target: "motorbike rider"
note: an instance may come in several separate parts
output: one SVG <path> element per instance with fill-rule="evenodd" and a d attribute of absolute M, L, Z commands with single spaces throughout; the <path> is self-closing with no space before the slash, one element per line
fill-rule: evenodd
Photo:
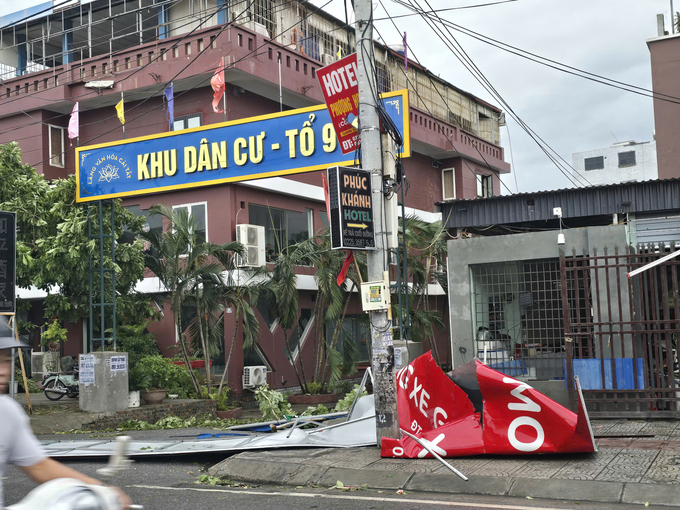
<path fill-rule="evenodd" d="M 43 483 L 54 479 L 65 478 L 76 479 L 88 484 L 97 485 L 104 485 L 100 481 L 83 474 L 47 457 L 40 443 L 31 430 L 28 417 L 25 413 L 21 405 L 7 395 L 11 373 L 14 368 L 12 348 L 23 349 L 31 348 L 27 345 L 16 341 L 6 316 L 0 316 L 0 508 L 4 508 L 3 499 L 3 486 L 2 482 L 8 464 L 15 464 L 37 483 Z M 118 489 L 120 503 L 124 507 L 130 504 L 129 498 Z"/>

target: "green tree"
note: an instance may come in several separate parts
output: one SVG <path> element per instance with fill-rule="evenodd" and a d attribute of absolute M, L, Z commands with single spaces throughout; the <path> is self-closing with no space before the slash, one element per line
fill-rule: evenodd
<path fill-rule="evenodd" d="M 17 212 L 17 284 L 26 289 L 32 285 L 48 293 L 44 303 L 46 317 L 72 322 L 89 316 L 89 257 L 91 253 L 95 265 L 99 260 L 99 252 L 95 241 L 89 241 L 87 228 L 88 206 L 75 201 L 76 184 L 74 176 L 48 182 L 31 167 L 22 163 L 22 153 L 16 142 L 0 146 L 0 209 Z M 119 243 L 116 248 L 115 279 L 116 278 L 118 322 L 122 324 L 133 324 L 143 322 L 153 314 L 149 298 L 134 292 L 135 284 L 144 277 L 144 259 L 141 240 L 130 243 Z M 145 220 L 125 210 L 116 199 L 113 229 L 117 238 L 121 236 L 125 227 L 134 233 L 141 231 Z M 112 229 L 110 214 L 104 220 L 105 229 Z M 107 249 L 104 263 L 111 267 L 110 253 Z M 19 300 L 18 309 L 27 309 L 28 304 Z M 109 273 L 105 284 L 110 285 L 113 276 Z M 31 328 L 33 324 L 22 324 L 24 331 Z M 94 298 L 98 301 L 100 289 L 96 288 Z"/>
<path fill-rule="evenodd" d="M 197 344 L 205 362 L 206 372 L 209 376 L 210 358 L 211 354 L 210 343 L 215 344 L 221 334 L 223 343 L 223 313 L 230 293 L 224 280 L 224 273 L 233 268 L 233 256 L 243 254 L 243 246 L 239 243 L 234 242 L 221 245 L 207 242 L 197 235 L 197 224 L 186 209 L 174 210 L 166 205 L 156 205 L 151 208 L 151 214 L 161 214 L 168 224 L 165 231 L 158 233 L 153 231 L 142 233 L 142 237 L 150 244 L 151 249 L 147 251 L 146 265 L 158 278 L 167 291 L 167 298 L 175 318 L 175 329 L 185 363 L 189 366 L 189 346 L 186 340 L 185 327 L 182 323 L 182 306 L 193 305 L 197 311 L 188 332 Z M 192 370 L 191 379 L 197 393 L 201 394 L 197 378 Z"/>

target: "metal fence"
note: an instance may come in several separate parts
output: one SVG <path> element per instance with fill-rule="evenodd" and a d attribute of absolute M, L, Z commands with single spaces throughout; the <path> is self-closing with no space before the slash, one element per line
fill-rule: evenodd
<path fill-rule="evenodd" d="M 677 366 L 677 339 L 680 328 L 680 305 L 678 298 L 680 260 L 675 259 L 657 266 L 632 278 L 627 278 L 627 273 L 667 254 L 667 250 L 641 247 L 622 250 L 592 249 L 590 254 L 560 254 L 562 300 L 566 354 L 566 381 L 573 381 L 573 375 L 579 376 L 586 401 L 594 417 L 630 416 L 679 417 L 680 398 Z M 575 404 L 574 384 L 568 383 L 570 401 Z M 676 250 L 672 244 L 668 249 Z"/>
<path fill-rule="evenodd" d="M 548 380 L 564 378 L 564 329 L 559 258 L 471 265 L 473 320 L 476 337 L 476 356 L 494 368 L 513 377 Z"/>

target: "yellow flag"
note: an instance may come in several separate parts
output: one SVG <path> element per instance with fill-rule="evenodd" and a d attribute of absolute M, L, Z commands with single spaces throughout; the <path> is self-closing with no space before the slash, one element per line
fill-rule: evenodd
<path fill-rule="evenodd" d="M 115 107 L 119 121 L 122 123 L 120 124 L 125 124 L 124 109 L 124 102 L 122 98 L 117 105 Z"/>
<path fill-rule="evenodd" d="M 340 59 L 342 58 L 342 50 L 340 46 L 339 47 L 338 52 L 336 54 L 337 58 Z"/>

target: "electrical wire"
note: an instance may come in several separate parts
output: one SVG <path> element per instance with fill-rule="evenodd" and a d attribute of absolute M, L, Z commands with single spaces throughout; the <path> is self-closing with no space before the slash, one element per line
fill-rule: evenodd
<path fill-rule="evenodd" d="M 470 166 L 465 157 L 460 152 L 449 136 L 444 135 L 447 140 L 453 149 L 458 155 L 469 171 L 473 174 L 475 181 L 478 179 L 477 174 Z M 414 87 L 413 91 L 420 100 L 423 105 L 438 127 L 444 132 L 443 127 L 428 107 L 426 102 L 420 95 L 415 87 Z M 491 171 L 498 176 L 499 181 L 512 196 L 513 193 L 509 188 L 500 178 L 498 174 L 491 166 L 482 155 L 483 159 Z M 428 78 L 433 86 L 434 89 L 438 92 L 448 111 L 452 114 L 447 102 L 446 102 L 437 88 L 434 84 L 431 77 L 427 74 Z M 418 65 L 422 66 L 409 44 L 406 44 L 410 54 Z M 399 68 L 408 80 L 408 76 L 405 70 L 400 67 Z M 393 25 L 398 32 L 401 33 L 395 23 L 392 21 Z M 373 29 L 384 39 L 376 27 Z M 382 0 L 379 1 L 384 10 L 385 9 Z"/>
<path fill-rule="evenodd" d="M 270 42 L 286 33 L 331 3 L 334 0 L 328 0 L 327 2 L 305 16 L 285 30 L 284 30 L 275 37 L 265 42 L 239 59 L 235 61 L 227 66 L 218 66 L 210 70 L 215 70 L 219 69 L 226 70 L 245 60 L 254 54 L 257 56 L 256 52 Z M 209 81 L 212 77 L 212 75 L 196 83 L 188 89 L 176 95 L 175 98 L 179 97 L 195 89 Z M 208 45 L 206 48 L 197 54 L 195 58 L 184 67 L 178 74 L 163 85 L 160 91 L 164 90 L 167 86 L 171 82 L 199 56 L 208 49 Z M 119 129 L 117 126 L 90 139 L 86 143 L 90 143 L 110 133 Z M 151 111 L 164 107 L 163 103 L 160 104 L 142 113 L 136 117 L 132 118 L 129 122 L 139 119 Z M 155 94 L 150 96 L 128 110 L 131 111 L 148 101 L 155 96 Z M 55 157 L 53 156 L 49 157 L 36 164 L 36 166 L 44 163 Z M 70 148 L 63 151 L 60 155 L 64 155 L 74 149 Z M 226 29 L 233 21 L 224 25 L 222 30 Z M 256 1 L 252 0 L 251 4 Z"/>
<path fill-rule="evenodd" d="M 227 6 L 220 8 L 164 51 L 166 53 L 176 47 L 183 41 L 201 27 L 205 23 L 221 10 Z M 163 53 L 160 53 L 148 62 L 120 80 L 114 82 L 114 86 L 130 78 L 163 57 Z M 70 115 L 71 114 L 59 114 L 42 121 L 37 120 L 23 110 L 19 110 L 24 114 L 36 120 L 37 122 L 25 124 L 20 127 L 27 127 L 41 123 L 49 126 L 48 121 Z M 70 96 L 69 100 L 75 99 L 99 93 L 96 89 L 79 95 Z M 274 11 L 273 14 L 279 12 L 289 5 L 296 3 L 295 0 L 289 0 L 281 4 L 279 9 Z M 95 124 L 99 122 L 103 122 L 117 118 L 116 114 L 111 116 L 94 122 L 82 124 L 84 126 Z M 65 99 L 51 99 L 35 97 L 36 99 L 53 102 L 63 102 Z M 36 95 L 44 92 L 44 90 L 22 95 L 22 99 Z M 184 26 L 194 23 L 195 19 L 190 21 L 175 29 L 180 29 Z M 110 55 L 115 57 L 118 53 L 127 51 L 130 49 L 124 49 Z M 12 128 L 8 130 L 0 133 L 0 135 L 16 130 L 16 128 Z M 14 99 L 4 102 L 0 102 L 0 106 L 15 101 Z M 56 73 L 51 76 L 57 76 L 67 73 L 67 70 L 60 73 Z M 225 25 L 229 25 L 237 20 L 233 20 Z M 191 63 L 195 62 L 196 57 L 190 62 Z M 216 67 L 211 70 L 216 70 Z"/>
<path fill-rule="evenodd" d="M 584 181 L 589 185 L 593 185 L 585 177 L 577 173 L 569 163 L 564 160 L 561 156 L 525 123 L 495 88 L 478 67 L 449 30 L 447 27 L 448 36 L 455 42 L 456 46 L 449 42 L 446 35 L 443 30 L 425 16 L 420 16 L 435 33 L 449 50 L 456 56 L 463 65 L 480 83 L 489 93 L 505 107 L 508 112 L 528 134 L 562 174 L 576 187 L 585 185 L 577 179 Z M 423 10 L 419 5 L 417 0 L 411 1 L 407 4 L 401 0 L 392 0 L 407 7 L 410 3 L 411 8 L 415 8 L 413 5 L 414 1 L 419 10 Z M 575 171 L 573 175 L 568 172 L 563 164 L 558 161 L 558 158 Z M 430 3 L 425 0 L 428 6 Z"/>
<path fill-rule="evenodd" d="M 649 89 L 613 79 L 594 73 L 545 57 L 503 42 L 467 28 L 435 15 L 445 9 L 426 11 L 409 5 L 402 1 L 392 0 L 412 10 L 414 15 L 419 14 L 431 18 L 436 18 L 444 25 L 463 34 L 507 52 L 556 70 L 625 91 L 673 103 L 680 104 L 680 97 L 662 93 Z M 403 16 L 394 16 L 395 19 Z"/>

